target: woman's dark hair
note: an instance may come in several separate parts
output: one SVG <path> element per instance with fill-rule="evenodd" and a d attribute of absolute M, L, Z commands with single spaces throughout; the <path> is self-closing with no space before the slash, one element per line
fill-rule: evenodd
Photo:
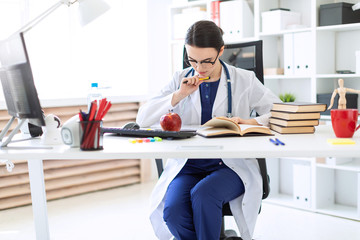
<path fill-rule="evenodd" d="M 203 48 L 207 48 L 209 47 L 214 48 L 218 51 L 220 51 L 221 47 L 224 46 L 224 42 L 222 37 L 223 33 L 222 29 L 215 24 L 214 22 L 205 20 L 201 20 L 193 24 L 188 30 L 185 39 L 185 44 L 192 46 Z"/>

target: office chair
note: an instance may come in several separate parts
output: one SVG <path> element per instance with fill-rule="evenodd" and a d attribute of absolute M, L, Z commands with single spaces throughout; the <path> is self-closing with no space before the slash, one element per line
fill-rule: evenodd
<path fill-rule="evenodd" d="M 232 44 L 225 45 L 225 49 L 223 54 L 220 59 L 229 64 L 241 68 L 248 70 L 254 71 L 256 76 L 261 83 L 264 84 L 263 69 L 262 44 L 262 40 L 249 42 Z M 229 203 L 226 203 L 223 207 L 222 211 L 223 219 L 222 223 L 221 230 L 220 240 L 241 240 L 241 236 L 239 238 L 234 230 L 225 230 L 224 216 L 232 216 Z M 265 158 L 258 158 L 257 160 L 259 165 L 260 171 L 262 177 L 263 187 L 263 192 L 262 199 L 266 199 L 270 192 L 270 179 L 267 170 Z M 163 164 L 162 159 L 155 159 L 159 178 L 163 170 Z M 185 68 L 189 67 L 185 60 L 187 56 L 186 50 L 184 47 L 183 62 L 183 67 Z M 261 206 L 259 212 L 259 214 L 261 210 Z"/>

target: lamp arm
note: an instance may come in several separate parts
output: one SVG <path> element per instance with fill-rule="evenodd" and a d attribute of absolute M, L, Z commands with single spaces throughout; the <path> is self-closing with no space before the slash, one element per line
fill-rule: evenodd
<path fill-rule="evenodd" d="M 37 17 L 29 22 L 16 32 L 17 33 L 23 32 L 24 33 L 30 30 L 45 18 L 53 12 L 58 8 L 64 4 L 65 5 L 69 6 L 74 3 L 78 1 L 78 0 L 71 1 L 69 0 L 61 0 L 55 4 L 47 10 Z"/>

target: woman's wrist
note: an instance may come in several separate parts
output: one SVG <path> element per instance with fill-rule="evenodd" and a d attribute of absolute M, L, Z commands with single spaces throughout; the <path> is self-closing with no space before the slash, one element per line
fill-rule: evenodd
<path fill-rule="evenodd" d="M 175 91 L 177 92 L 174 92 L 172 97 L 171 104 L 174 108 L 182 99 L 184 99 L 186 96 L 180 93 L 178 92 L 180 91 Z"/>

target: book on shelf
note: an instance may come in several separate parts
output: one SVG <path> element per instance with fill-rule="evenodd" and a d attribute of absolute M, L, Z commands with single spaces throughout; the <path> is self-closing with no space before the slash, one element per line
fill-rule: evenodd
<path fill-rule="evenodd" d="M 257 125 L 253 125 L 239 124 L 226 117 L 215 117 L 203 124 L 201 128 L 197 130 L 197 134 L 204 137 L 210 137 L 233 136 L 256 135 L 273 135 L 268 127 L 264 126 Z"/>
<path fill-rule="evenodd" d="M 287 134 L 304 133 L 314 133 L 315 131 L 315 127 L 313 126 L 303 126 L 289 127 L 285 127 L 273 124 L 270 124 L 270 126 L 271 130 L 275 131 L 281 134 Z"/>
<path fill-rule="evenodd" d="M 271 110 L 271 117 L 276 118 L 278 118 L 286 120 L 303 120 L 316 119 L 320 119 L 320 112 L 301 113 L 283 112 Z"/>
<path fill-rule="evenodd" d="M 318 119 L 314 119 L 296 120 L 287 120 L 276 118 L 271 117 L 269 120 L 270 124 L 275 124 L 281 126 L 287 127 L 300 126 L 315 126 L 319 125 L 319 121 Z"/>
<path fill-rule="evenodd" d="M 276 111 L 291 112 L 322 112 L 326 110 L 327 105 L 323 103 L 314 103 L 296 102 L 287 102 L 283 103 L 274 103 L 272 109 L 272 110 Z"/>

